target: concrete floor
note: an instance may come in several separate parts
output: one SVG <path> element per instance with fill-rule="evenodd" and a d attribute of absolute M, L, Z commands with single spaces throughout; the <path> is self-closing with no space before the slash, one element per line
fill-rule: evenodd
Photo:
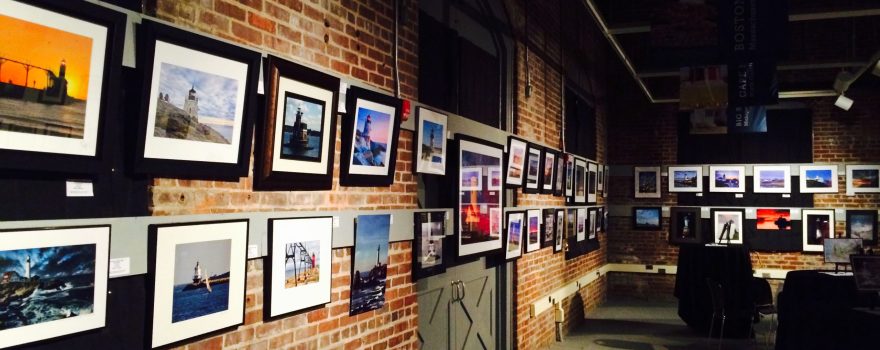
<path fill-rule="evenodd" d="M 770 346 L 766 345 L 766 336 L 770 329 L 770 319 L 766 318 L 754 326 L 758 340 L 739 339 L 719 341 L 714 339 L 707 343 L 706 337 L 695 332 L 686 326 L 677 314 L 677 301 L 651 302 L 640 300 L 610 300 L 588 315 L 581 326 L 572 332 L 560 342 L 551 345 L 551 350 L 600 349 L 655 350 L 708 349 L 718 349 L 720 344 L 722 349 L 772 349 L 772 338 Z"/>

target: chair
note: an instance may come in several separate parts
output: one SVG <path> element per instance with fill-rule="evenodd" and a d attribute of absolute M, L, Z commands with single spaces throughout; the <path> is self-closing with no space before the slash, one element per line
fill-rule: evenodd
<path fill-rule="evenodd" d="M 766 339 L 766 343 L 769 347 L 771 336 L 775 335 L 776 330 L 778 326 L 776 318 L 777 310 L 776 306 L 773 302 L 772 290 L 768 281 L 762 278 L 753 277 L 752 282 L 752 286 L 755 299 L 755 309 L 759 319 L 767 316 L 771 316 L 771 321 L 770 330 L 767 334 Z"/>
<path fill-rule="evenodd" d="M 747 310 L 728 310 L 725 304 L 724 292 L 721 283 L 710 278 L 706 278 L 707 286 L 709 291 L 713 309 L 712 320 L 711 318 L 709 333 L 707 337 L 707 347 L 712 337 L 716 322 L 720 318 L 719 341 L 718 349 L 722 348 L 725 324 L 728 316 L 735 317 L 750 316 L 754 314 L 754 307 Z M 754 336 L 754 330 L 753 323 L 749 321 L 750 327 L 750 335 Z"/>

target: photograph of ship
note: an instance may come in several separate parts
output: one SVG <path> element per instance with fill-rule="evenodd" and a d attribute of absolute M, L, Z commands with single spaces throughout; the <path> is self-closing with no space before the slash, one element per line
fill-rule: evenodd
<path fill-rule="evenodd" d="M 284 112 L 281 140 L 281 158 L 317 162 L 321 161 L 325 102 L 320 100 L 288 92 L 285 93 Z"/>
<path fill-rule="evenodd" d="M 444 219 L 444 213 L 424 213 L 425 216 L 431 215 L 421 223 L 421 233 L 419 237 L 421 238 L 421 256 L 418 258 L 422 268 L 426 268 L 442 264 L 443 248 L 443 237 L 445 236 Z"/>
<path fill-rule="evenodd" d="M 852 187 L 857 188 L 880 188 L 880 170 L 872 169 L 853 169 L 851 182 Z"/>
<path fill-rule="evenodd" d="M 846 264 L 850 263 L 850 255 L 858 254 L 862 246 L 862 239 L 836 238 L 834 239 L 827 239 L 823 241 L 824 259 L 825 263 L 829 263 Z"/>
<path fill-rule="evenodd" d="M 641 193 L 653 193 L 657 192 L 657 178 L 658 174 L 653 171 L 642 171 L 638 173 L 638 185 L 639 183 L 638 192 Z"/>
<path fill-rule="evenodd" d="M 674 183 L 675 188 L 697 188 L 697 171 L 673 171 Z"/>
<path fill-rule="evenodd" d="M 358 215 L 355 230 L 355 241 L 352 266 L 350 316 L 382 308 L 385 303 L 385 291 L 389 252 L 390 214 L 380 215 Z"/>
<path fill-rule="evenodd" d="M 467 187 L 476 189 L 462 189 L 459 196 L 460 240 L 461 245 L 500 240 L 501 231 L 492 229 L 490 217 L 493 209 L 498 209 L 498 222 L 500 222 L 500 191 L 492 191 L 487 188 L 487 181 L 471 179 L 471 186 L 479 185 L 479 187 Z M 478 167 L 482 169 L 481 174 L 487 174 L 494 170 L 500 170 L 501 162 L 500 158 L 484 154 L 461 150 L 461 168 Z"/>
<path fill-rule="evenodd" d="M 285 289 L 293 288 L 319 282 L 321 258 L 320 253 L 320 241 L 316 240 L 314 241 L 294 242 L 285 244 L 285 258 L 284 262 L 285 270 Z"/>
<path fill-rule="evenodd" d="M 739 188 L 741 175 L 739 171 L 735 170 L 715 170 L 714 175 L 715 187 L 722 188 Z"/>
<path fill-rule="evenodd" d="M 0 15 L 0 37 L 4 38 L 0 44 L 0 130 L 14 132 L 80 139 L 84 138 L 84 132 L 91 74 L 90 70 L 93 42 L 91 38 L 12 17 Z"/>
<path fill-rule="evenodd" d="M 660 226 L 660 210 L 656 208 L 640 208 L 635 210 L 636 222 L 636 226 L 640 228 L 652 228 Z"/>
<path fill-rule="evenodd" d="M 725 243 L 729 241 L 732 243 L 736 243 L 741 242 L 742 238 L 741 236 L 742 224 L 742 213 L 738 212 L 718 212 L 714 214 L 715 220 L 715 243 Z"/>
<path fill-rule="evenodd" d="M 806 188 L 832 188 L 832 181 L 837 181 L 833 174 L 832 170 L 828 169 L 822 169 L 818 170 L 805 170 L 806 182 Z"/>
<path fill-rule="evenodd" d="M 511 215 L 511 220 L 508 224 L 508 228 L 507 249 L 508 252 L 517 252 L 521 250 L 521 241 L 522 219 L 522 213 L 517 215 Z"/>
<path fill-rule="evenodd" d="M 758 230 L 791 230 L 791 214 L 789 209 L 757 209 L 756 220 Z"/>
<path fill-rule="evenodd" d="M 4 330 L 59 320 L 94 313 L 96 244 L 91 244 L 35 248 L 0 251 L 0 330 Z"/>
<path fill-rule="evenodd" d="M 356 132 L 354 141 L 352 160 L 352 165 L 385 167 L 387 147 L 392 129 L 390 127 L 391 115 L 361 107 L 357 109 L 356 120 Z"/>
<path fill-rule="evenodd" d="M 540 217 L 536 215 L 529 215 L 528 220 L 528 246 L 539 245 L 539 223 Z"/>
<path fill-rule="evenodd" d="M 174 282 L 172 298 L 172 323 L 184 321 L 228 310 L 229 300 L 229 287 L 231 246 L 232 239 L 179 244 L 175 245 L 174 266 Z"/>
<path fill-rule="evenodd" d="M 233 79 L 164 62 L 160 66 L 158 93 L 155 115 L 154 136 L 176 139 L 225 144 L 231 144 L 236 116 L 235 117 L 239 82 Z"/>
<path fill-rule="evenodd" d="M 876 240 L 875 233 L 877 230 L 877 215 L 876 211 L 855 211 L 851 210 L 847 212 L 847 228 L 849 233 L 848 237 L 853 238 L 859 238 L 868 241 L 873 242 Z"/>
<path fill-rule="evenodd" d="M 423 120 L 421 128 L 422 134 L 422 145 L 421 160 L 427 164 L 431 168 L 443 170 L 439 168 L 442 167 L 444 154 L 443 145 L 443 138 L 445 138 L 445 132 L 441 124 L 432 122 L 427 120 Z"/>
<path fill-rule="evenodd" d="M 785 172 L 781 170 L 763 170 L 758 173 L 759 180 L 759 184 L 761 188 L 785 188 L 786 179 L 785 178 Z"/>
<path fill-rule="evenodd" d="M 833 238 L 830 234 L 831 231 L 829 223 L 832 222 L 828 214 L 807 214 L 803 216 L 806 223 L 806 230 L 805 234 L 807 238 L 807 245 L 822 245 L 825 238 Z"/>

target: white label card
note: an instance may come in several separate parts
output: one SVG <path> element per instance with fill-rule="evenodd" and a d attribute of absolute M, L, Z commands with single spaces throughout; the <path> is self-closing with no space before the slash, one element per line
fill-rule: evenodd
<path fill-rule="evenodd" d="M 333 219 L 333 227 L 335 228 L 339 228 L 340 226 L 340 221 L 338 216 L 334 216 Z"/>
<path fill-rule="evenodd" d="M 260 257 L 260 252 L 259 245 L 253 244 L 249 245 L 248 246 L 247 257 L 248 259 L 252 259 Z"/>
<path fill-rule="evenodd" d="M 66 183 L 66 193 L 67 197 L 94 197 L 93 185 L 90 180 L 68 180 Z"/>
<path fill-rule="evenodd" d="M 737 194 L 736 193 L 735 198 L 742 198 L 744 197 L 743 194 Z"/>
<path fill-rule="evenodd" d="M 111 258 L 109 261 L 109 267 L 108 271 L 109 277 L 125 276 L 130 274 L 130 257 L 124 257 L 122 258 Z"/>

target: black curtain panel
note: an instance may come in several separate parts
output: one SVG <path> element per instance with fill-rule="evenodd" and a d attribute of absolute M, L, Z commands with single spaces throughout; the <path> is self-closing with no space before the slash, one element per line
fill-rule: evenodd
<path fill-rule="evenodd" d="M 566 152 L 575 154 L 592 160 L 596 160 L 596 116 L 594 107 L 588 103 L 585 99 L 569 88 L 566 88 L 564 97 L 565 109 L 565 140 Z"/>

